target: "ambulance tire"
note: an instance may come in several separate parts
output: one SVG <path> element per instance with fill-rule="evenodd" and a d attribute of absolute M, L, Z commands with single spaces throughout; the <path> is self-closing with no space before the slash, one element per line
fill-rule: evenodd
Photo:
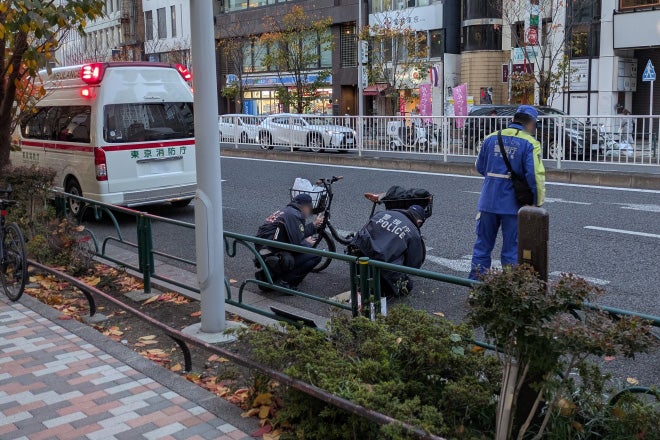
<path fill-rule="evenodd" d="M 70 215 L 78 220 L 82 220 L 82 217 L 85 211 L 85 207 L 83 202 L 69 198 L 68 197 L 67 202 L 67 208 Z M 83 195 L 82 191 L 78 182 L 75 178 L 71 177 L 66 181 L 65 188 L 65 192 L 77 196 L 82 197 Z"/>

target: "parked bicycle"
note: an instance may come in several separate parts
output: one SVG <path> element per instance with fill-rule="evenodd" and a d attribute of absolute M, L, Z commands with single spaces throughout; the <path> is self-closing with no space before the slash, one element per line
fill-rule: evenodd
<path fill-rule="evenodd" d="M 334 176 L 330 178 L 322 178 L 316 181 L 316 188 L 310 191 L 291 188 L 290 192 L 292 200 L 296 195 L 303 193 L 309 194 L 314 202 L 313 214 L 323 215 L 323 223 L 314 237 L 313 248 L 336 252 L 337 247 L 336 242 L 344 246 L 348 246 L 356 234 L 342 235 L 331 222 L 331 210 L 334 197 L 333 185 L 344 178 L 341 176 Z M 363 196 L 373 204 L 367 221 L 373 216 L 378 206 L 383 206 L 387 209 L 406 209 L 413 205 L 420 205 L 426 209 L 427 217 L 431 217 L 433 204 L 433 195 L 427 194 L 421 197 L 415 197 L 413 193 L 402 197 L 392 197 L 389 193 L 367 193 Z M 317 273 L 323 271 L 330 265 L 332 258 L 326 257 L 311 271 Z"/>
<path fill-rule="evenodd" d="M 24 237 L 20 228 L 14 223 L 6 223 L 7 208 L 14 206 L 17 202 L 9 199 L 12 192 L 11 185 L 3 191 L 0 191 L 4 198 L 0 198 L 0 282 L 7 297 L 12 301 L 18 301 L 23 294 L 27 278 L 27 257 Z"/>

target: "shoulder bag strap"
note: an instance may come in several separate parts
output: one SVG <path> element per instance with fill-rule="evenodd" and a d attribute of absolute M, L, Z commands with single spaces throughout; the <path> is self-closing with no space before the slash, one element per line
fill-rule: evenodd
<path fill-rule="evenodd" d="M 509 173 L 513 175 L 513 171 L 504 146 L 501 131 L 500 129 L 497 134 L 498 142 L 501 154 L 506 166 Z"/>

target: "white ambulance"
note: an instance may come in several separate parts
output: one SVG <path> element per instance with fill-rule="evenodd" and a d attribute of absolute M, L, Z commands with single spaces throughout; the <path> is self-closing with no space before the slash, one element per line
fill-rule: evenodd
<path fill-rule="evenodd" d="M 14 139 L 19 149 L 12 153 L 12 164 L 17 165 L 35 165 L 51 167 L 57 171 L 56 187 L 70 193 L 106 203 L 131 207 L 149 204 L 169 202 L 176 206 L 185 206 L 190 203 L 196 190 L 195 147 L 193 120 L 193 96 L 189 83 L 192 75 L 184 66 L 154 63 L 96 63 L 72 67 L 54 68 L 50 74 L 42 73 L 46 95 L 37 105 L 36 112 L 23 120 Z M 69 207 L 74 215 L 79 213 L 81 204 L 71 200 Z"/>

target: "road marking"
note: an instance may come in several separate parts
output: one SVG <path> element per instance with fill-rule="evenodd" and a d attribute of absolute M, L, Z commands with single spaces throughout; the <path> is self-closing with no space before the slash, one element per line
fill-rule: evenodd
<path fill-rule="evenodd" d="M 615 205 L 619 205 L 623 209 L 640 211 L 651 212 L 660 212 L 660 205 L 650 204 L 638 204 L 618 203 L 612 203 Z"/>
<path fill-rule="evenodd" d="M 599 285 L 604 286 L 610 284 L 610 281 L 597 278 L 589 277 L 587 276 L 575 275 L 576 277 L 581 278 L 590 283 L 595 285 Z M 553 277 L 557 278 L 561 276 L 564 272 L 556 271 L 554 271 L 549 274 L 549 277 Z"/>
<path fill-rule="evenodd" d="M 292 161 L 284 161 L 268 159 L 249 158 L 237 157 L 223 157 L 222 160 L 239 160 L 265 162 L 275 163 L 290 164 L 302 166 L 308 166 L 334 168 L 374 171 L 392 173 L 398 173 L 420 175 L 463 178 L 470 179 L 483 180 L 483 176 L 469 176 L 457 174 L 424 172 L 422 171 L 398 170 L 344 165 L 323 164 Z M 641 193 L 660 194 L 660 190 L 625 188 L 579 184 L 553 182 L 546 182 L 546 186 L 562 186 L 579 188 L 609 190 L 624 192 L 634 192 Z"/>
<path fill-rule="evenodd" d="M 567 204 L 584 205 L 588 206 L 592 205 L 592 203 L 586 202 L 581 202 L 566 200 L 559 198 L 545 198 L 545 202 L 548 203 L 563 203 Z"/>
<path fill-rule="evenodd" d="M 608 228 L 593 226 L 585 226 L 584 229 L 594 230 L 608 232 L 630 235 L 640 236 L 643 237 L 656 238 L 660 239 L 660 234 L 656 234 L 641 232 L 633 231 L 618 229 Z"/>

